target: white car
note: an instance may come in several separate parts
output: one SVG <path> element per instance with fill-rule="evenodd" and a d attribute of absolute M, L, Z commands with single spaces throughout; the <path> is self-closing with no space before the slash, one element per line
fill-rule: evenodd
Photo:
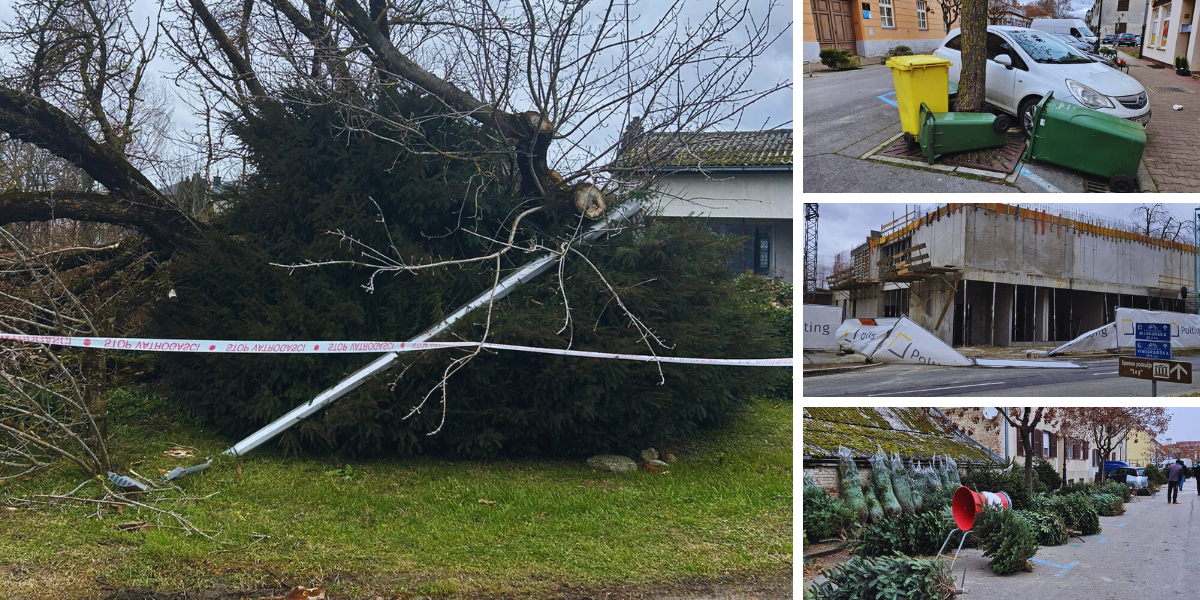
<path fill-rule="evenodd" d="M 1145 89 L 1137 80 L 1124 73 L 1098 62 L 1049 33 L 1030 29 L 1002 26 L 988 26 L 985 86 L 985 101 L 991 106 L 1018 117 L 1026 134 L 1030 134 L 1035 106 L 1047 92 L 1053 92 L 1054 98 L 1146 125 L 1152 115 Z M 957 28 L 952 30 L 933 54 L 951 61 L 949 80 L 958 84 L 961 72 L 961 31 Z"/>

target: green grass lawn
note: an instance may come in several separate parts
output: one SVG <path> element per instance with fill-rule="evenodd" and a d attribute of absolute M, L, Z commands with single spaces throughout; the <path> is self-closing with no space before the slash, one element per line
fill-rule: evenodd
<path fill-rule="evenodd" d="M 619 585 L 654 586 L 686 581 L 741 579 L 792 571 L 792 403 L 758 399 L 726 427 L 668 447 L 680 460 L 665 473 L 639 472 L 621 475 L 591 471 L 582 461 L 522 460 L 475 462 L 411 458 L 356 462 L 340 470 L 328 456 L 287 456 L 262 449 L 239 462 L 226 458 L 178 483 L 183 490 L 157 493 L 141 501 L 176 511 L 214 539 L 183 531 L 173 519 L 142 509 L 97 512 L 97 505 L 29 508 L 17 499 L 68 492 L 84 481 L 83 473 L 66 466 L 0 488 L 0 595 L 33 598 L 93 598 L 104 587 L 144 587 L 162 591 L 205 589 L 219 584 L 244 589 L 276 588 L 282 585 L 322 586 L 337 597 L 389 597 L 540 596 Z M 131 422 L 120 415 L 144 413 L 153 397 L 121 393 L 113 402 L 113 452 L 116 462 L 147 477 L 183 463 L 161 454 L 175 443 L 198 448 L 200 456 L 216 456 L 229 444 L 157 412 Z M 138 519 L 152 526 L 127 532 L 116 526 Z M 99 483 L 91 483 L 76 495 L 101 498 Z"/>

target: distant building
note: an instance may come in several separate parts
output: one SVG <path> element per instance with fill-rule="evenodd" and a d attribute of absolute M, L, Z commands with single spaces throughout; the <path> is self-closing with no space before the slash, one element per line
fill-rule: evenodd
<path fill-rule="evenodd" d="M 1045 424 L 1036 428 L 1031 438 L 1033 455 L 1050 463 L 1068 484 L 1083 481 L 1092 481 L 1099 470 L 1099 454 L 1088 442 L 1058 435 L 1058 426 Z M 971 408 L 939 409 L 961 428 L 970 432 L 971 437 L 988 448 L 1003 460 L 1013 459 L 1017 465 L 1023 466 L 1026 454 L 1017 429 L 1011 426 L 997 409 Z M 1125 456 L 1125 445 L 1120 443 L 1112 456 Z M 961 417 L 957 411 L 965 411 Z"/>
<path fill-rule="evenodd" d="M 872 0 L 855 2 L 850 0 L 808 0 L 801 2 L 803 15 L 802 46 L 803 60 L 817 62 L 821 49 L 841 49 L 860 56 L 873 57 L 885 56 L 890 49 L 899 45 L 909 46 L 916 54 L 928 54 L 938 47 L 950 29 L 958 26 L 957 20 L 946 26 L 937 0 Z"/>
<path fill-rule="evenodd" d="M 1114 321 L 1117 307 L 1182 311 L 1181 286 L 1192 290 L 1197 251 L 1193 245 L 1138 234 L 1134 226 L 1120 222 L 1103 222 L 1072 207 L 1038 209 L 997 203 L 950 204 L 903 216 L 881 226 L 859 246 L 839 253 L 833 272 L 827 280 L 847 318 L 873 318 L 905 315 L 949 344 L 1006 346 L 1064 342 Z"/>
<path fill-rule="evenodd" d="M 1089 25 L 1093 32 L 1101 36 L 1111 35 L 1123 33 L 1142 34 L 1146 16 L 1149 12 L 1153 12 L 1153 8 L 1148 8 L 1151 4 L 1150 0 L 1097 0 L 1085 15 L 1084 19 Z M 1147 37 L 1151 32 L 1147 29 L 1146 33 Z"/>

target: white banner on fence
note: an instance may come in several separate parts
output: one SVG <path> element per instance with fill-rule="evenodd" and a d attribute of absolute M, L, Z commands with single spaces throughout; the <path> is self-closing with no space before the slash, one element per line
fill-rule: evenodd
<path fill-rule="evenodd" d="M 878 318 L 874 319 L 862 318 L 853 318 L 844 320 L 837 330 L 836 343 L 840 346 L 868 356 L 873 352 L 891 329 L 900 320 L 896 318 Z"/>
<path fill-rule="evenodd" d="M 1171 325 L 1171 343 L 1173 348 L 1200 348 L 1200 315 L 1184 313 L 1128 308 L 1118 308 L 1116 312 L 1116 325 L 1118 329 L 1118 345 L 1122 348 L 1134 348 L 1135 334 L 1135 323 L 1158 323 Z"/>
<path fill-rule="evenodd" d="M 975 363 L 907 317 L 901 317 L 871 356 L 873 360 L 886 363 L 906 363 L 951 366 L 971 366 Z"/>
<path fill-rule="evenodd" d="M 803 350 L 836 350 L 838 346 L 837 330 L 842 322 L 843 307 L 806 304 L 802 306 L 803 332 Z"/>
<path fill-rule="evenodd" d="M 1068 352 L 1085 351 L 1110 350 L 1118 349 L 1118 339 L 1116 323 L 1112 323 L 1088 332 L 1050 351 L 1046 356 L 1052 356 Z"/>

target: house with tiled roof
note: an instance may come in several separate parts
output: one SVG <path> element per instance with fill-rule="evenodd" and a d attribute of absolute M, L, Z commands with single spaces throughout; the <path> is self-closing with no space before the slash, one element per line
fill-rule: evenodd
<path fill-rule="evenodd" d="M 650 133 L 639 135 L 636 142 L 623 153 L 623 161 L 632 164 L 652 165 L 662 175 L 658 184 L 657 212 L 663 217 L 703 219 L 708 226 L 718 233 L 745 237 L 745 244 L 731 267 L 738 271 L 750 271 L 767 276 L 792 280 L 793 226 L 793 129 L 778 129 L 765 131 Z"/>
<path fill-rule="evenodd" d="M 803 472 L 823 488 L 836 489 L 838 480 L 837 468 L 839 448 L 844 447 L 849 450 L 864 481 L 870 481 L 871 475 L 868 459 L 880 449 L 889 454 L 896 452 L 908 465 L 915 462 L 924 465 L 932 462 L 934 457 L 948 456 L 956 461 L 961 470 L 972 466 L 996 466 L 1002 462 L 1000 457 L 970 436 L 947 425 L 935 409 L 915 407 L 821 407 L 805 406 L 803 410 L 801 435 Z"/>

